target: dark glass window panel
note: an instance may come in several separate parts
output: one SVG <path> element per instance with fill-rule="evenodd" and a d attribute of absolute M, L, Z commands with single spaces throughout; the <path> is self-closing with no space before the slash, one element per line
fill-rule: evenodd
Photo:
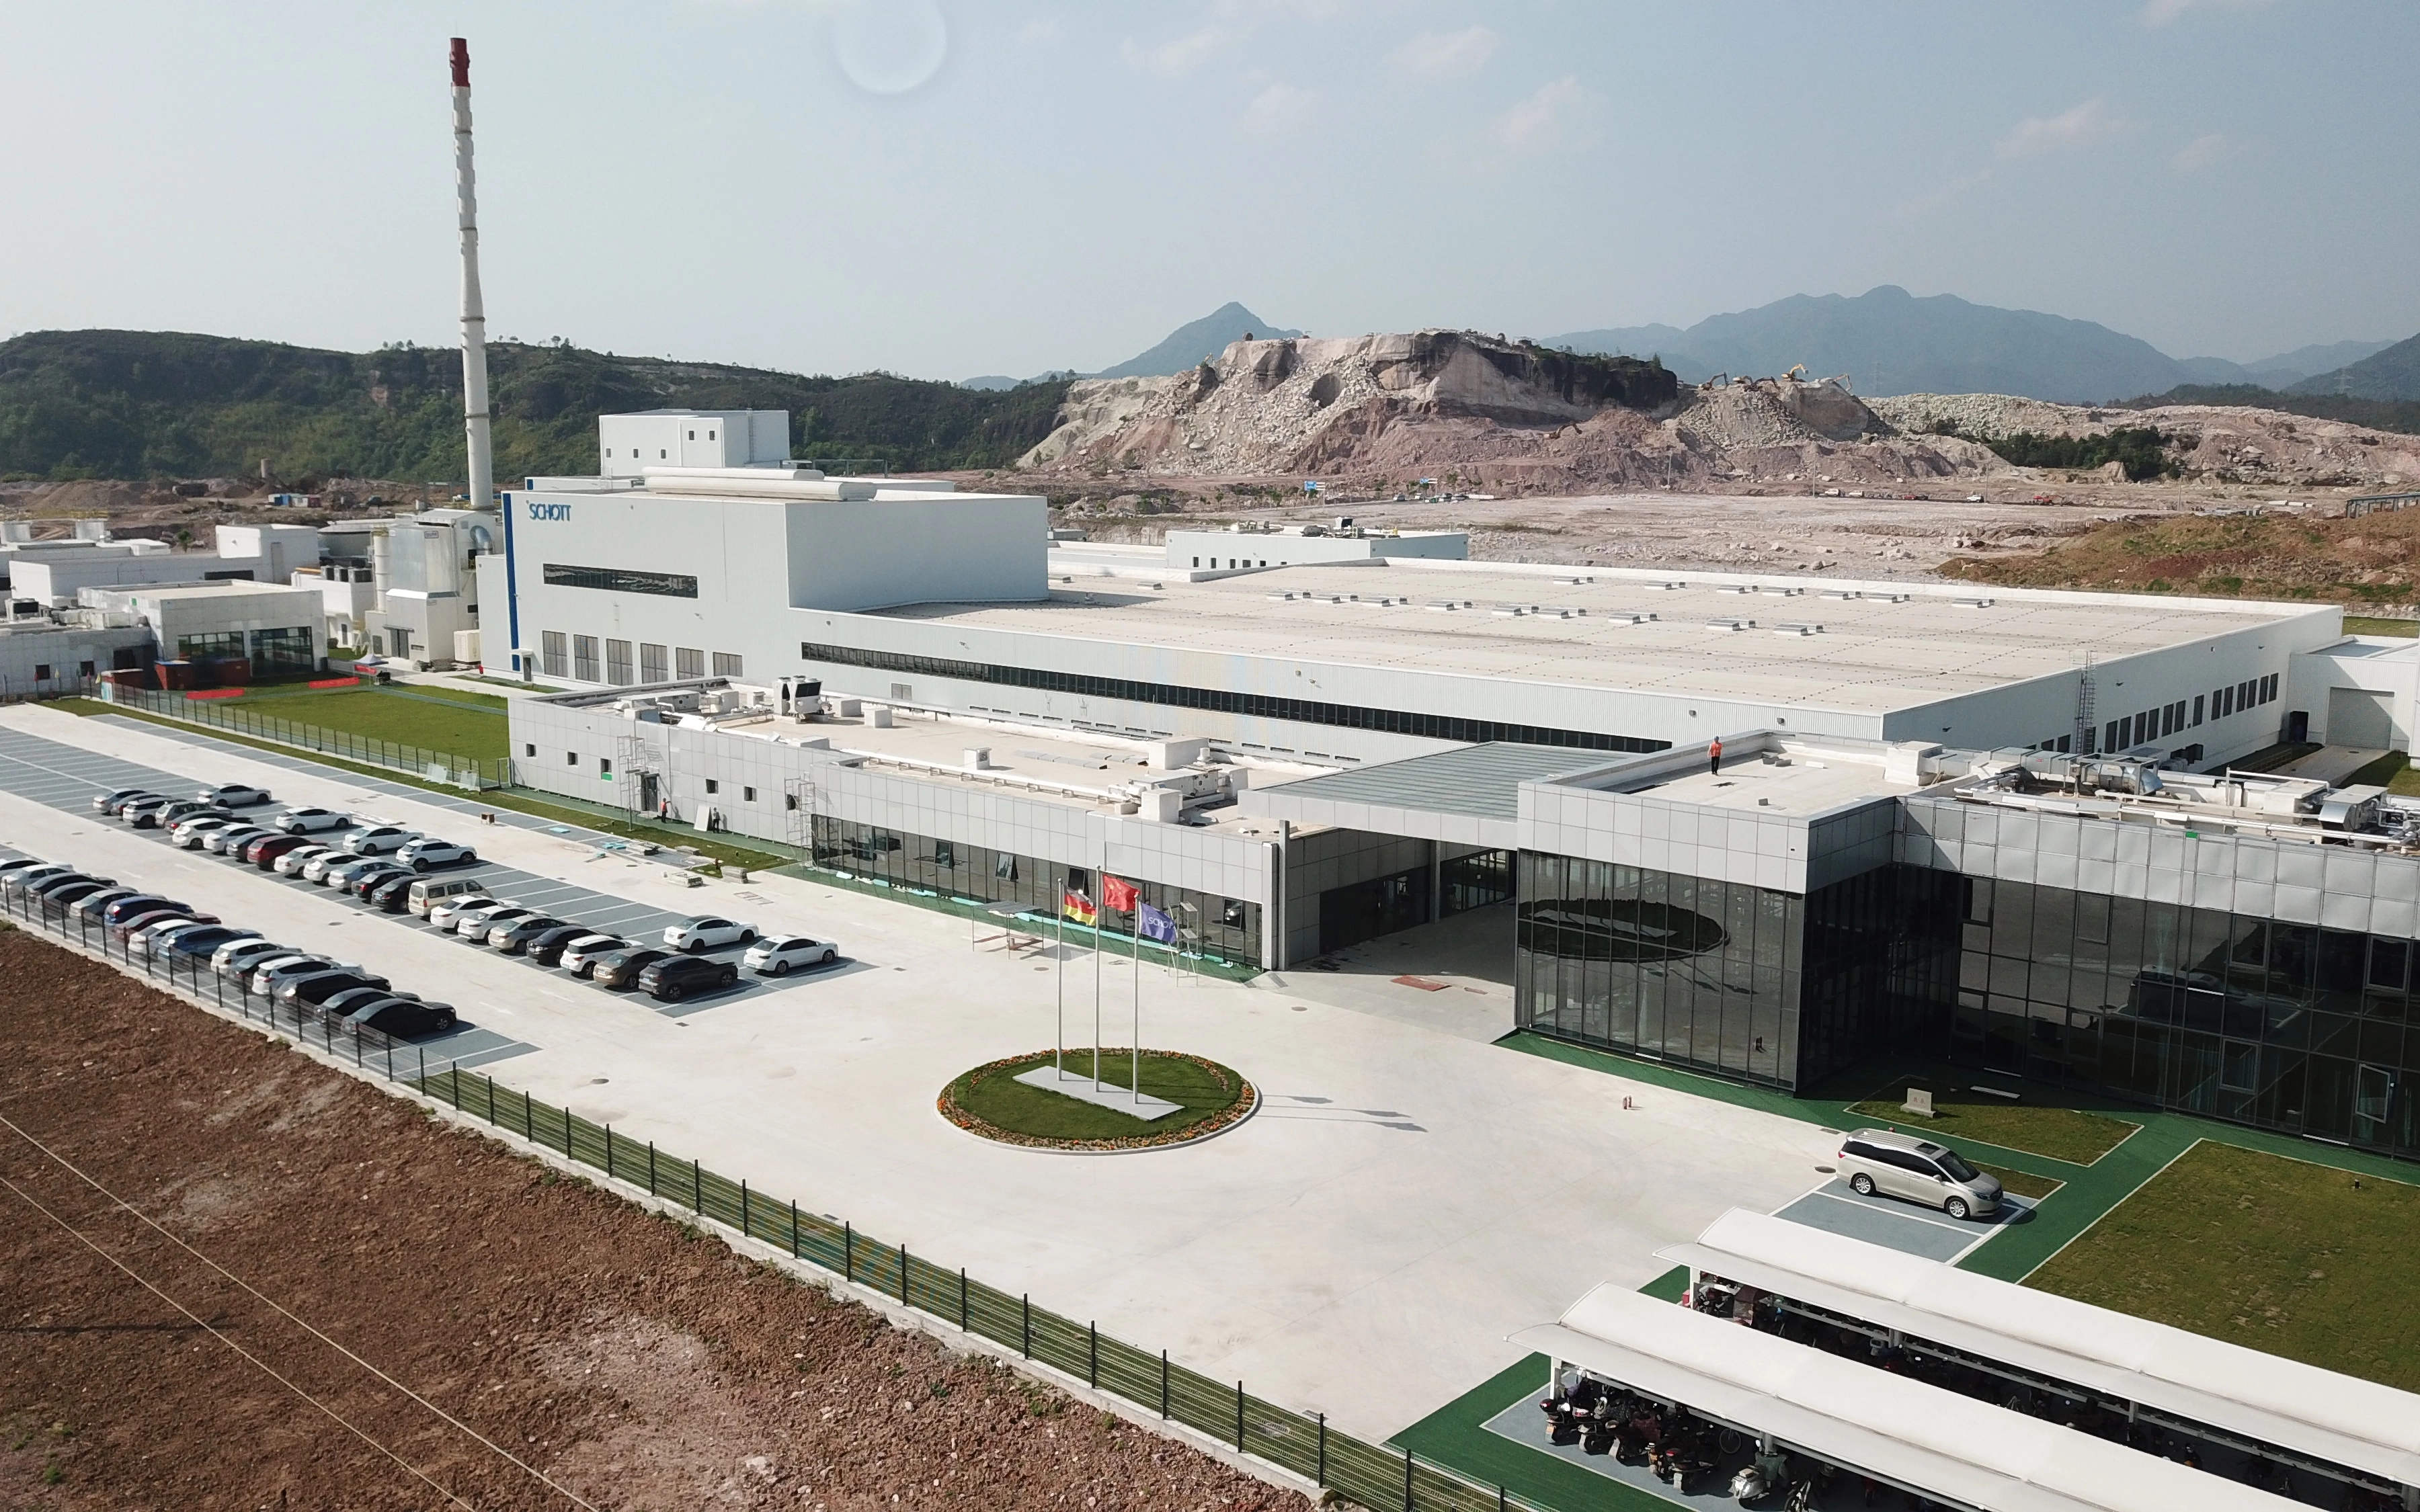
<path fill-rule="evenodd" d="M 698 598 L 698 579 L 694 576 L 652 572 L 625 568 L 543 563 L 542 579 L 547 585 L 688 598 Z"/>

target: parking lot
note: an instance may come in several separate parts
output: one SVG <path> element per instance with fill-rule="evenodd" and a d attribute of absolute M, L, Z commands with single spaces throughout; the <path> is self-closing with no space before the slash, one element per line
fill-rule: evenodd
<path fill-rule="evenodd" d="M 107 824 L 118 823 L 91 813 L 93 796 L 123 788 L 138 788 L 179 797 L 196 791 L 195 779 L 15 730 L 0 728 L 0 788 L 37 803 Z M 656 944 L 664 929 L 693 917 L 482 858 L 478 862 L 430 874 L 472 879 L 487 895 L 640 944 Z M 670 1015 L 701 1012 L 746 995 L 803 987 L 820 976 L 851 969 L 845 959 L 834 965 L 775 980 L 743 971 L 735 986 L 652 1007 Z M 473 846 L 503 825 L 504 810 L 493 826 L 481 822 L 482 810 L 459 800 L 365 779 L 373 795 L 396 802 L 437 796 L 449 809 L 459 803 L 459 822 L 445 836 Z M 285 887 L 320 893 L 374 918 L 438 936 L 426 920 L 409 914 L 388 915 L 366 902 L 302 879 L 262 872 L 263 879 Z M 611 990 L 517 956 L 504 958 L 587 990 L 605 994 Z M 265 821 L 287 806 L 281 801 L 236 811 L 240 819 Z M 569 829 L 515 814 L 519 828 L 570 835 Z M 118 826 L 128 833 L 169 849 L 166 831 Z M 734 943 L 697 953 L 736 963 L 745 948 Z M 313 837 L 323 843 L 337 840 L 341 830 Z M 216 858 L 232 870 L 241 861 Z M 384 812 L 361 817 L 384 819 Z"/>

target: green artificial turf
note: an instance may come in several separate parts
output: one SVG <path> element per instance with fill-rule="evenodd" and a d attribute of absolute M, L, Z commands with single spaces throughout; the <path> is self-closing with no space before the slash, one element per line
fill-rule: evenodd
<path fill-rule="evenodd" d="M 1232 1107 L 1240 1098 L 1244 1079 L 1222 1066 L 1223 1077 L 1191 1057 L 1146 1050 L 1142 1058 L 1142 1091 L 1183 1105 L 1183 1110 L 1150 1121 L 1016 1081 L 1017 1074 L 1052 1059 L 1048 1052 L 967 1072 L 951 1084 L 951 1096 L 959 1107 L 1001 1130 L 1042 1139 L 1106 1140 L 1166 1134 L 1187 1129 Z M 1104 1051 L 1100 1080 L 1123 1088 L 1131 1087 L 1131 1060 L 1121 1052 Z M 1090 1049 L 1069 1049 L 1063 1063 L 1067 1073 L 1089 1079 L 1094 1072 Z"/>
<path fill-rule="evenodd" d="M 2342 623 L 2346 634 L 2409 638 L 2420 635 L 2420 620 L 2346 615 Z"/>
<path fill-rule="evenodd" d="M 2005 1190 L 2012 1195 L 2038 1201 L 2056 1191 L 2066 1183 L 2055 1179 L 2039 1176 L 2002 1165 L 1977 1161 L 1971 1163 L 1978 1169 L 2000 1180 Z"/>
<path fill-rule="evenodd" d="M 2026 1279 L 2028 1286 L 2407 1390 L 2420 1391 L 2420 1186 L 2206 1140 L 2195 1145 Z"/>
<path fill-rule="evenodd" d="M 1848 1111 L 1861 1118 L 1950 1143 L 1970 1140 L 2088 1165 L 2137 1131 L 2138 1124 L 2079 1109 L 2026 1101 L 2011 1102 L 1971 1090 L 1970 1082 L 1986 1079 L 1977 1072 L 1962 1079 L 1918 1075 L 1896 1082 L 1885 1092 L 1851 1105 Z M 1928 1119 L 1904 1112 L 1902 1096 L 1907 1086 L 1929 1088 L 1933 1093 L 1936 1117 Z"/>

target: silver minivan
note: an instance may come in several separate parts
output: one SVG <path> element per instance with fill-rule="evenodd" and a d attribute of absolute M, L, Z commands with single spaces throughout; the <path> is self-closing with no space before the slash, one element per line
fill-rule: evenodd
<path fill-rule="evenodd" d="M 1883 1194 L 1942 1208 L 1951 1218 L 1988 1217 L 1996 1213 L 2004 1195 L 2000 1180 L 1978 1169 L 1953 1150 L 1938 1143 L 1886 1129 L 1867 1128 L 1847 1134 L 1837 1157 L 1838 1172 L 1859 1195 Z"/>
<path fill-rule="evenodd" d="M 449 899 L 479 894 L 483 888 L 482 881 L 468 877 L 423 878 L 411 883 L 408 893 L 407 911 L 414 916 L 426 918 L 432 907 Z"/>

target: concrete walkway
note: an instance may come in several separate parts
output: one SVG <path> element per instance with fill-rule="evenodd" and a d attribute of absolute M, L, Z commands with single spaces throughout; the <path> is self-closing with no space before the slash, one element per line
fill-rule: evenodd
<path fill-rule="evenodd" d="M 2390 753 L 2384 749 L 2326 746 L 2276 769 L 2276 775 L 2317 779 L 2331 783 L 2339 783 L 2363 767 Z"/>

